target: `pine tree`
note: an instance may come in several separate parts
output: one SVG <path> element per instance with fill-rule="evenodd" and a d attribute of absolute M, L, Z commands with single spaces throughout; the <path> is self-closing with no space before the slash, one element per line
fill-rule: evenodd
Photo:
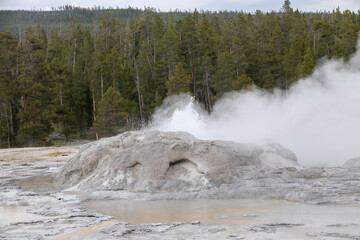
<path fill-rule="evenodd" d="M 174 70 L 179 60 L 179 37 L 178 37 L 173 25 L 172 24 L 168 24 L 166 31 L 162 37 L 157 43 L 156 47 L 156 51 L 158 56 L 158 62 L 161 61 L 164 67 L 164 72 L 168 73 L 167 74 L 167 79 L 171 78 L 171 74 Z"/>
<path fill-rule="evenodd" d="M 90 33 L 86 30 L 78 23 L 72 23 L 71 28 L 71 37 L 70 41 L 71 45 L 71 53 L 68 64 L 69 64 L 72 73 L 71 82 L 71 104 L 72 112 L 75 117 L 75 121 L 77 126 L 77 129 L 80 133 L 80 137 L 85 137 L 86 130 L 91 127 L 93 120 L 93 108 L 92 93 L 90 87 L 92 60 L 94 51 L 92 39 Z"/>
<path fill-rule="evenodd" d="M 302 63 L 298 64 L 297 68 L 296 69 L 295 78 L 298 79 L 305 77 L 311 74 L 312 73 L 315 66 L 315 62 L 314 57 L 312 51 L 310 47 L 308 47 L 304 56 L 304 59 Z"/>
<path fill-rule="evenodd" d="M 17 101 L 18 93 L 17 88 L 18 90 L 18 43 L 14 35 L 9 31 L 3 33 L 0 32 L 0 96 L 0 148 L 3 144 L 2 143 L 3 141 L 7 143 L 7 147 L 13 146 L 15 138 L 16 133 L 15 124 L 15 114 L 18 107 Z"/>
<path fill-rule="evenodd" d="M 106 137 L 114 135 L 120 132 L 121 129 L 125 129 L 128 113 L 126 110 L 126 102 L 118 91 L 116 91 L 111 87 L 109 87 L 103 97 L 100 101 L 98 105 L 97 114 L 97 119 L 94 124 L 94 129 L 99 133 L 100 137 Z"/>
<path fill-rule="evenodd" d="M 274 77 L 269 70 L 266 75 L 262 78 L 263 83 L 261 87 L 268 90 L 272 90 L 276 85 Z"/>
<path fill-rule="evenodd" d="M 185 92 L 191 93 L 190 86 L 191 82 L 191 78 L 188 73 L 187 73 L 183 67 L 183 63 L 179 62 L 176 67 L 175 71 L 174 72 L 170 78 L 166 83 L 167 91 L 168 89 L 167 95 L 169 96 Z"/>
<path fill-rule="evenodd" d="M 198 54 L 198 47 L 199 41 L 197 31 L 197 17 L 198 13 L 194 11 L 194 15 L 188 14 L 181 22 L 181 30 L 180 28 L 181 39 L 180 46 L 182 54 L 185 59 L 185 63 L 189 66 L 193 82 L 192 91 L 196 99 L 198 98 L 197 79 L 197 73 L 199 66 L 199 59 L 197 58 Z"/>
<path fill-rule="evenodd" d="M 297 81 L 297 79 L 295 75 L 296 73 L 296 67 L 303 61 L 303 57 L 305 54 L 306 50 L 306 46 L 305 39 L 300 35 L 296 35 L 291 42 L 290 49 L 289 49 L 287 54 L 285 54 L 283 61 L 284 70 L 286 79 L 287 79 L 287 85 L 286 83 L 287 89 L 292 84 Z"/>
<path fill-rule="evenodd" d="M 70 90 L 71 88 L 70 83 L 71 75 L 70 73 L 63 63 L 55 56 L 51 61 L 49 65 L 49 69 L 51 73 L 54 78 L 55 86 L 56 97 L 54 100 L 54 106 L 56 115 L 53 120 L 58 126 L 59 132 L 65 135 L 65 142 L 69 141 L 70 135 L 75 134 L 76 130 L 75 116 L 71 111 L 71 102 L 70 104 L 71 94 Z"/>
<path fill-rule="evenodd" d="M 281 29 L 285 34 L 285 38 L 288 38 L 293 27 L 293 20 L 294 22 L 293 15 L 294 13 L 292 8 L 291 7 L 291 3 L 289 0 L 285 0 L 282 7 L 281 11 L 280 20 L 281 20 L 280 25 L 281 25 Z"/>
<path fill-rule="evenodd" d="M 237 91 L 242 90 L 250 89 L 254 84 L 254 82 L 250 77 L 245 74 L 241 74 L 237 79 L 232 82 L 232 89 Z"/>
<path fill-rule="evenodd" d="M 214 76 L 213 82 L 214 81 L 213 85 L 216 92 L 218 98 L 222 96 L 223 94 L 232 90 L 232 83 L 236 78 L 236 68 L 235 68 L 233 56 L 228 52 L 224 52 L 224 53 L 219 54 L 217 61 L 217 70 Z"/>
<path fill-rule="evenodd" d="M 109 75 L 110 79 L 109 83 L 113 89 L 118 91 L 120 87 L 121 76 L 123 73 L 122 59 L 120 55 L 120 52 L 115 46 L 111 51 L 106 57 L 107 59 Z"/>
<path fill-rule="evenodd" d="M 355 22 L 353 19 L 352 13 L 348 10 L 346 10 L 345 12 L 344 10 L 342 17 L 341 16 L 340 35 L 343 50 L 343 54 L 339 55 L 348 59 L 350 54 L 354 52 L 355 52 L 355 47 L 356 45 L 358 32 L 359 30 L 355 24 Z"/>
<path fill-rule="evenodd" d="M 54 93 L 55 85 L 47 64 L 45 55 L 47 43 L 44 31 L 39 24 L 35 29 L 30 26 L 26 29 L 25 39 L 23 43 L 24 54 L 23 63 L 23 69 L 21 73 L 19 81 L 20 83 L 21 107 L 18 116 L 21 125 L 19 129 L 19 142 L 24 145 L 30 145 L 30 146 L 42 144 L 47 141 L 47 136 L 51 133 L 53 129 L 51 121 L 54 117 L 54 110 L 53 106 L 54 102 Z"/>
<path fill-rule="evenodd" d="M 202 82 L 203 87 L 198 89 L 203 93 L 201 95 L 203 99 L 199 99 L 205 103 L 205 107 L 210 114 L 211 110 L 211 97 L 212 95 L 210 87 L 210 82 L 212 78 L 215 67 L 214 67 L 216 60 L 215 44 L 214 31 L 212 26 L 206 16 L 206 14 L 202 14 L 201 20 L 199 23 L 199 36 L 198 53 L 201 61 L 200 70 L 202 74 Z"/>
<path fill-rule="evenodd" d="M 325 56 L 331 57 L 334 43 L 334 38 L 329 21 L 326 19 L 322 19 L 324 20 L 319 20 L 314 22 L 314 29 L 317 33 L 318 43 L 315 53 L 316 53 L 316 58 L 318 58 L 321 56 Z"/>

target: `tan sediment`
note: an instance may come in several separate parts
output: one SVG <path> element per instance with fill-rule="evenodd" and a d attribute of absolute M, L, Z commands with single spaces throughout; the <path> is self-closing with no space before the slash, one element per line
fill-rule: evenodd
<path fill-rule="evenodd" d="M 94 234 L 97 230 L 104 227 L 111 226 L 119 222 L 118 220 L 113 220 L 111 221 L 103 222 L 103 223 L 89 227 L 85 228 L 67 235 L 55 238 L 52 240 L 65 240 L 70 239 L 74 237 L 76 237 L 90 235 Z"/>
<path fill-rule="evenodd" d="M 42 147 L 24 148 L 20 148 L 0 149 L 0 162 L 19 163 L 30 163 L 40 161 L 50 161 L 57 162 L 66 161 L 71 158 L 75 156 L 79 150 L 81 146 L 77 145 L 78 146 L 54 147 Z"/>

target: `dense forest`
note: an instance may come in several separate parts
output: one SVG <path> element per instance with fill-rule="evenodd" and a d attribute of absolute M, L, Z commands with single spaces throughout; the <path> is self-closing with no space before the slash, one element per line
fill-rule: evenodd
<path fill-rule="evenodd" d="M 72 22 L 77 22 L 89 30 L 93 27 L 93 23 L 98 20 L 101 15 L 109 15 L 116 19 L 119 18 L 123 21 L 131 20 L 132 18 L 141 16 L 146 10 L 129 7 L 125 9 L 113 8 L 106 9 L 99 6 L 91 8 L 84 8 L 67 5 L 52 9 L 52 11 L 31 11 L 19 10 L 15 11 L 7 10 L 0 10 L 0 31 L 10 30 L 19 38 L 27 25 L 34 25 L 39 23 L 46 31 L 63 29 L 67 31 Z M 176 10 L 172 12 L 158 12 L 157 14 L 162 17 L 169 15 L 178 21 L 189 13 Z M 207 14 L 211 14 L 210 12 L 206 12 Z"/>
<path fill-rule="evenodd" d="M 94 139 L 141 127 L 148 123 L 154 110 L 168 96 L 182 92 L 188 92 L 204 105 L 209 113 L 215 101 L 228 91 L 240 91 L 254 85 L 269 92 L 276 88 L 286 90 L 299 79 L 312 73 L 317 61 L 322 58 L 347 58 L 355 51 L 358 33 L 360 27 L 359 12 L 335 10 L 331 12 L 302 12 L 292 9 L 290 2 L 286 0 L 279 11 L 266 13 L 259 11 L 254 13 L 234 12 L 187 12 L 159 13 L 153 9 L 93 9 L 63 8 L 47 12 L 1 11 L 0 54 L 0 147 L 51 145 L 49 134 L 55 132 L 63 134 L 67 138 L 79 138 Z M 21 24 L 30 24 L 23 29 L 15 21 L 11 22 L 11 15 L 17 16 Z"/>

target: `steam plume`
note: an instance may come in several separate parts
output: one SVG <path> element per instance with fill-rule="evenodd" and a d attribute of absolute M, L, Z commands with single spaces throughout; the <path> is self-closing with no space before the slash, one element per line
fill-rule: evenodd
<path fill-rule="evenodd" d="M 307 166 L 340 166 L 347 160 L 354 157 L 360 157 L 360 51 L 357 51 L 346 64 L 343 60 L 328 60 L 318 65 L 312 76 L 301 80 L 286 93 L 278 90 L 273 93 L 268 93 L 258 89 L 244 92 L 232 92 L 227 94 L 215 103 L 212 114 L 208 115 L 192 97 L 184 94 L 167 98 L 162 106 L 156 110 L 153 119 L 153 128 L 160 130 L 173 131 L 187 131 L 201 139 L 211 139 L 228 140 L 240 142 L 258 142 L 264 139 L 271 139 L 294 151 L 298 158 L 300 164 Z"/>

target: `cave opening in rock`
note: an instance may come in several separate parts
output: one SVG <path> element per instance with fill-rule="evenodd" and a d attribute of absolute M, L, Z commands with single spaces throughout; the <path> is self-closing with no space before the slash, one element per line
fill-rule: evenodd
<path fill-rule="evenodd" d="M 183 168 L 187 170 L 195 170 L 197 173 L 204 174 L 204 172 L 200 171 L 198 165 L 194 162 L 188 159 L 184 159 L 186 158 L 170 162 L 169 165 L 169 171 L 172 168 Z"/>
<path fill-rule="evenodd" d="M 181 160 L 177 160 L 169 163 L 169 167 L 175 166 L 178 165 L 191 164 L 195 165 L 196 169 L 197 168 L 197 164 L 192 161 L 191 161 L 188 159 L 179 159 Z"/>

